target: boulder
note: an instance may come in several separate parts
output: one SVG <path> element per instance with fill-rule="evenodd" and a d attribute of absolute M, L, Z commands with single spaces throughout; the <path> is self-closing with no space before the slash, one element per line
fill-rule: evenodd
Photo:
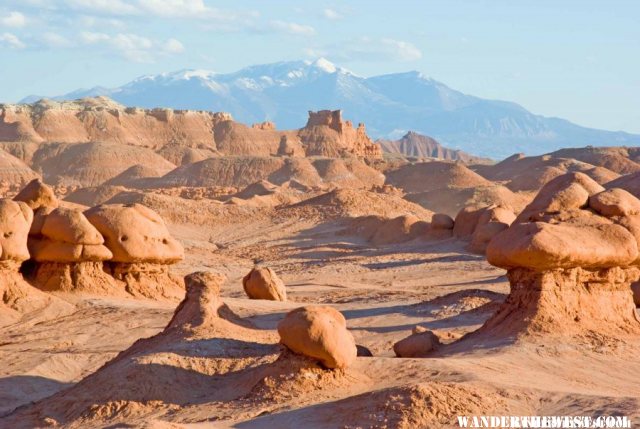
<path fill-rule="evenodd" d="M 472 235 L 469 247 L 472 252 L 484 254 L 487 246 L 491 239 L 500 232 L 508 228 L 515 219 L 515 215 L 511 210 L 497 206 L 493 206 L 482 209 Z"/>
<path fill-rule="evenodd" d="M 638 246 L 634 237 L 628 230 L 621 226 L 612 224 L 593 225 L 583 224 L 553 224 L 541 222 L 517 223 L 494 237 L 487 247 L 487 259 L 490 264 L 507 269 L 521 267 L 541 271 L 559 268 L 581 267 L 593 269 L 617 266 L 628 266 L 638 257 Z"/>
<path fill-rule="evenodd" d="M 105 238 L 105 244 L 113 254 L 112 262 L 133 263 L 145 263 L 172 264 L 184 259 L 184 251 L 180 243 L 171 236 L 162 218 L 154 211 L 140 204 L 108 204 L 94 207 L 84 212 L 87 218 Z"/>
<path fill-rule="evenodd" d="M 104 245 L 104 239 L 98 231 L 87 219 L 80 209 L 57 208 L 45 215 L 39 210 L 37 217 L 39 226 L 31 229 L 29 240 L 29 248 L 33 259 L 38 262 L 58 262 L 67 263 L 89 261 L 103 261 L 111 259 L 112 254 Z"/>
<path fill-rule="evenodd" d="M 413 331 L 411 335 L 395 343 L 393 349 L 397 357 L 408 358 L 424 357 L 440 346 L 440 340 L 433 332 L 421 327 L 417 326 Z"/>
<path fill-rule="evenodd" d="M 441 213 L 437 213 L 432 217 L 431 226 L 432 229 L 445 230 L 452 230 L 454 227 L 454 221 L 449 215 Z"/>
<path fill-rule="evenodd" d="M 589 197 L 589 207 L 591 208 L 600 214 L 607 217 L 636 215 L 640 214 L 640 200 L 624 189 L 616 188 L 612 188 L 596 194 Z"/>
<path fill-rule="evenodd" d="M 0 199 L 0 248 L 1 252 L 0 257 L 0 261 L 12 261 L 21 262 L 29 259 L 30 256 L 27 244 L 28 235 L 33 219 L 33 211 L 26 203 L 18 201 L 14 201 L 6 199 Z"/>
<path fill-rule="evenodd" d="M 337 368 L 344 369 L 351 365 L 357 357 L 357 348 L 353 337 L 346 327 L 346 321 L 343 315 L 332 307 L 324 306 L 309 306 L 296 309 L 288 313 L 278 325 L 278 332 L 282 343 L 292 351 L 318 360 L 327 368 L 333 369 Z"/>
<path fill-rule="evenodd" d="M 259 299 L 279 301 L 286 301 L 286 288 L 283 282 L 271 268 L 265 267 L 255 267 L 243 279 L 243 288 L 250 299 Z"/>
<path fill-rule="evenodd" d="M 456 238 L 469 238 L 474 232 L 484 208 L 485 207 L 470 206 L 466 206 L 457 213 L 454 223 L 453 234 Z"/>
<path fill-rule="evenodd" d="M 431 222 L 427 231 L 427 237 L 434 239 L 443 239 L 451 237 L 453 234 L 454 224 L 454 220 L 449 216 L 445 214 L 441 213 L 437 213 L 433 215 Z"/>
<path fill-rule="evenodd" d="M 52 188 L 41 181 L 41 179 L 35 179 L 30 182 L 14 197 L 14 201 L 23 201 L 34 211 L 42 207 L 49 207 L 54 208 L 58 207 L 59 203 Z"/>
<path fill-rule="evenodd" d="M 523 222 L 540 220 L 541 214 L 557 213 L 568 210 L 586 208 L 589 203 L 589 197 L 605 190 L 604 188 L 584 173 L 576 172 L 574 173 L 568 173 L 557 177 L 544 185 L 534 199 L 520 214 L 517 218 L 515 222 Z"/>

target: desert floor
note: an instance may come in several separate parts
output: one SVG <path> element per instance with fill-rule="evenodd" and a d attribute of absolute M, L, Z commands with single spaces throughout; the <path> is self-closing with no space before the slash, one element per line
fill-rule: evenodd
<path fill-rule="evenodd" d="M 109 405 L 99 401 L 83 415 L 66 423 L 70 427 L 440 427 L 455 426 L 455 415 L 507 414 L 511 415 L 620 414 L 640 420 L 640 341 L 614 342 L 595 336 L 577 344 L 555 339 L 533 343 L 467 341 L 456 347 L 445 347 L 431 358 L 401 359 L 394 357 L 392 344 L 408 335 L 417 324 L 435 331 L 446 342 L 452 342 L 481 326 L 504 299 L 510 288 L 502 270 L 490 266 L 483 257 L 465 251 L 465 243 L 451 239 L 427 242 L 419 239 L 406 243 L 375 247 L 354 236 L 345 235 L 339 221 L 319 223 L 312 220 L 241 219 L 233 228 L 222 226 L 169 225 L 172 233 L 185 244 L 186 260 L 173 268 L 182 275 L 199 270 L 216 270 L 228 276 L 221 293 L 229 308 L 261 330 L 273 330 L 287 311 L 307 303 L 332 305 L 343 313 L 358 344 L 367 347 L 375 357 L 359 357 L 353 368 L 328 376 L 331 371 L 312 369 L 272 374 L 248 389 L 230 368 L 226 378 L 214 376 L 202 360 L 215 353 L 216 342 L 201 341 L 189 355 L 190 362 L 170 360 L 165 365 L 189 369 L 189 377 L 163 381 L 169 386 L 156 391 L 154 399 L 137 400 L 134 393 L 113 397 Z M 177 303 L 59 295 L 76 306 L 72 309 L 53 306 L 0 329 L 0 416 L 0 427 L 31 427 L 33 402 L 43 400 L 55 407 L 55 393 L 74 385 L 138 340 L 161 332 L 171 317 Z M 240 281 L 257 260 L 275 269 L 288 286 L 289 302 L 246 300 Z M 153 384 L 166 373 L 160 367 L 139 382 Z M 270 346 L 261 358 L 268 363 L 277 359 L 278 346 Z M 197 388 L 197 395 L 190 393 L 189 379 L 206 386 L 211 376 L 210 390 Z M 101 385 L 86 385 L 84 395 L 101 390 Z M 237 387 L 241 399 L 227 400 Z M 260 350 L 248 345 L 247 354 Z"/>

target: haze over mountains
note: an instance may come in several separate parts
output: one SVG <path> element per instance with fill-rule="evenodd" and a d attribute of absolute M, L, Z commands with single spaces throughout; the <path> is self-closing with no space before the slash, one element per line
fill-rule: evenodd
<path fill-rule="evenodd" d="M 496 159 L 504 158 L 516 152 L 539 154 L 565 147 L 639 145 L 640 135 L 586 128 L 562 119 L 535 115 L 516 103 L 484 99 L 462 93 L 414 71 L 362 78 L 323 59 L 314 62 L 296 61 L 250 66 L 233 73 L 222 74 L 201 70 L 187 70 L 140 77 L 118 88 L 97 87 L 79 90 L 53 98 L 57 100 L 67 100 L 104 94 L 125 105 L 152 108 L 197 109 L 230 112 L 239 122 L 252 123 L 267 120 L 275 122 L 279 129 L 298 128 L 305 124 L 307 110 L 343 109 L 348 116 L 366 123 L 369 134 L 376 138 L 399 138 L 408 131 L 414 131 L 434 137 L 445 146 Z M 29 96 L 21 102 L 32 102 L 42 97 Z"/>

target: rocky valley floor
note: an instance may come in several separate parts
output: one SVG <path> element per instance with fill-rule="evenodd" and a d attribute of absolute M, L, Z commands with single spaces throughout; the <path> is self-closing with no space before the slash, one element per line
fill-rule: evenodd
<path fill-rule="evenodd" d="M 345 234 L 342 221 L 293 221 L 267 216 L 240 222 L 235 229 L 172 224 L 171 232 L 185 244 L 186 259 L 174 269 L 183 275 L 198 270 L 216 270 L 228 276 L 220 294 L 233 312 L 254 329 L 236 344 L 223 344 L 214 336 L 184 343 L 169 342 L 160 347 L 144 346 L 127 369 L 118 373 L 121 380 L 110 377 L 87 377 L 138 340 L 161 332 L 172 316 L 177 302 L 58 295 L 74 306 L 59 308 L 54 304 L 0 330 L 0 427 L 66 426 L 79 427 L 455 427 L 456 415 L 507 414 L 511 415 L 620 414 L 640 418 L 640 363 L 637 359 L 640 339 L 614 342 L 595 336 L 583 338 L 582 344 L 566 343 L 560 337 L 538 342 L 471 342 L 462 348 L 444 349 L 431 358 L 403 359 L 394 357 L 392 344 L 408 335 L 416 325 L 428 327 L 449 343 L 480 327 L 498 307 L 510 289 L 504 271 L 490 266 L 483 257 L 465 251 L 466 244 L 452 238 L 429 242 L 419 239 L 400 244 L 373 246 L 357 236 Z M 304 359 L 290 356 L 277 342 L 276 325 L 288 311 L 305 303 L 330 304 L 344 313 L 357 344 L 367 347 L 374 357 L 360 357 L 348 370 L 327 371 Z M 289 302 L 246 300 L 241 281 L 257 259 L 275 269 L 287 285 Z M 69 407 L 61 391 L 74 387 L 83 400 Z"/>

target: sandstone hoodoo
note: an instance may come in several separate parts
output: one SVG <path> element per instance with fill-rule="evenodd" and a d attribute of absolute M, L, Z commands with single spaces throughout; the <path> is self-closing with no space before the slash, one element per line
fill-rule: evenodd
<path fill-rule="evenodd" d="M 393 349 L 397 357 L 409 358 L 424 357 L 440 346 L 440 340 L 433 332 L 419 326 L 415 326 L 411 335 L 401 340 L 394 344 Z"/>
<path fill-rule="evenodd" d="M 104 237 L 106 247 L 114 254 L 109 263 L 109 270 L 116 279 L 125 283 L 127 292 L 133 295 L 156 299 L 162 298 L 181 299 L 184 293 L 182 281 L 170 272 L 169 266 L 183 259 L 184 251 L 180 243 L 172 237 L 161 217 L 154 211 L 140 204 L 107 204 L 94 207 L 84 212 L 87 218 Z"/>
<path fill-rule="evenodd" d="M 79 209 L 57 208 L 52 210 L 48 208 L 41 208 L 37 212 L 29 234 L 29 250 L 35 265 L 33 282 L 42 290 L 51 291 L 80 292 L 103 294 L 118 294 L 123 292 L 113 278 L 105 272 L 103 262 L 112 259 L 112 253 L 104 244 L 104 238 Z"/>
<path fill-rule="evenodd" d="M 319 360 L 325 368 L 336 369 L 345 369 L 354 362 L 357 356 L 357 348 L 353 337 L 346 327 L 346 320 L 340 312 L 331 307 L 325 306 L 309 306 L 296 309 L 288 313 L 278 325 L 278 332 L 282 343 L 294 352 Z"/>
<path fill-rule="evenodd" d="M 284 283 L 270 267 L 255 267 L 243 279 L 243 288 L 248 297 L 252 299 L 258 299 L 280 301 L 287 301 L 286 288 Z"/>
<path fill-rule="evenodd" d="M 31 286 L 23 278 L 19 271 L 22 263 L 30 258 L 27 244 L 28 234 L 33 218 L 33 213 L 27 204 L 6 199 L 0 199 L 0 298 L 0 326 L 20 317 L 22 313 L 33 311 L 46 305 L 50 300 L 47 296 Z"/>
<path fill-rule="evenodd" d="M 535 333 L 557 333 L 578 334 L 590 331 L 613 336 L 640 333 L 640 320 L 636 312 L 630 285 L 640 278 L 638 244 L 638 215 L 632 214 L 640 201 L 626 193 L 613 190 L 605 191 L 594 181 L 582 173 L 569 173 L 553 180 L 543 187 L 534 200 L 510 227 L 493 238 L 487 247 L 487 259 L 493 265 L 507 269 L 512 291 L 500 310 L 479 330 L 512 334 Z"/>
<path fill-rule="evenodd" d="M 202 326 L 209 324 L 212 320 L 219 317 L 218 313 L 223 306 L 223 303 L 220 297 L 220 290 L 226 279 L 224 275 L 215 272 L 201 271 L 188 274 L 184 279 L 186 291 L 185 297 L 178 306 L 175 311 L 172 319 L 167 326 L 167 330 L 174 329 L 191 332 Z"/>

